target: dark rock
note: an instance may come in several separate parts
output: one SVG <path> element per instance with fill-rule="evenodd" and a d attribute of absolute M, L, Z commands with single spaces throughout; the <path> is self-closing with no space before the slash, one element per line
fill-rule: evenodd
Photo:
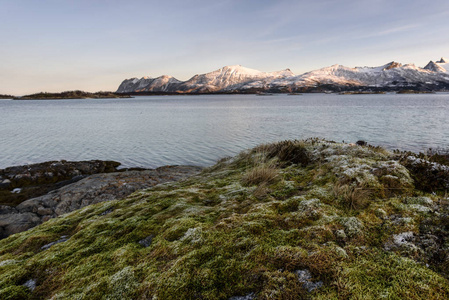
<path fill-rule="evenodd" d="M 100 214 L 98 215 L 102 216 L 106 215 L 112 212 L 113 212 L 114 208 L 115 207 L 110 207 L 112 208 L 109 208 Z"/>
<path fill-rule="evenodd" d="M 245 296 L 234 296 L 228 299 L 231 300 L 251 300 L 255 298 L 255 294 L 254 293 L 250 293 Z"/>
<path fill-rule="evenodd" d="M 45 194 L 52 190 L 57 189 L 80 180 L 89 175 L 100 173 L 105 173 L 116 172 L 120 163 L 113 161 L 107 161 L 94 160 L 90 161 L 71 162 L 65 161 L 56 161 L 27 165 L 10 167 L 5 169 L 0 169 L 0 203 L 2 204 L 14 206 L 28 199 L 40 196 Z"/>
<path fill-rule="evenodd" d="M 363 146 L 367 146 L 367 142 L 362 140 L 360 140 L 356 142 L 356 145 Z"/>
<path fill-rule="evenodd" d="M 144 247 L 145 247 L 145 248 L 150 246 L 154 237 L 154 235 L 152 234 L 147 237 L 139 241 L 138 243 Z"/>
<path fill-rule="evenodd" d="M 36 287 L 36 283 L 37 283 L 36 279 L 31 279 L 27 281 L 21 286 L 24 286 L 28 288 L 32 291 L 34 291 Z"/>
<path fill-rule="evenodd" d="M 17 213 L 18 211 L 13 207 L 2 205 L 0 205 L 0 215 L 4 214 Z"/>
<path fill-rule="evenodd" d="M 310 292 L 316 289 L 321 287 L 323 284 L 323 282 L 321 281 L 313 282 L 311 281 L 312 277 L 310 271 L 306 269 L 304 270 L 296 270 L 295 273 L 297 274 L 299 282 L 303 284 L 303 288 Z"/>
<path fill-rule="evenodd" d="M 11 183 L 12 182 L 8 179 L 4 179 L 0 181 L 0 189 L 10 189 Z"/>
<path fill-rule="evenodd" d="M 0 239 L 8 236 L 12 234 L 24 231 L 37 225 L 41 223 L 41 218 L 33 213 L 28 212 L 24 213 L 16 213 L 0 214 L 0 233 L 1 231 Z"/>
<path fill-rule="evenodd" d="M 47 215 L 51 215 L 55 212 L 50 208 L 38 207 L 37 212 L 37 214 L 43 216 Z"/>
<path fill-rule="evenodd" d="M 67 241 L 69 237 L 67 236 L 60 236 L 62 237 L 58 240 L 54 242 L 52 242 L 41 247 L 41 250 L 46 250 L 53 246 L 54 245 L 60 243 L 65 242 Z"/>

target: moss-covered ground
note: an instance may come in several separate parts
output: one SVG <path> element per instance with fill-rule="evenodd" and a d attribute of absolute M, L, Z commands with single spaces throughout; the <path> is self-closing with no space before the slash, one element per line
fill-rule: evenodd
<path fill-rule="evenodd" d="M 0 299 L 303 299 L 449 299 L 449 201 L 443 191 L 426 192 L 417 188 L 411 172 L 400 162 L 403 157 L 380 148 L 354 146 L 313 139 L 304 141 L 289 141 L 256 147 L 235 157 L 222 160 L 199 175 L 182 182 L 161 185 L 135 193 L 123 200 L 99 203 L 51 220 L 35 228 L 0 241 Z"/>

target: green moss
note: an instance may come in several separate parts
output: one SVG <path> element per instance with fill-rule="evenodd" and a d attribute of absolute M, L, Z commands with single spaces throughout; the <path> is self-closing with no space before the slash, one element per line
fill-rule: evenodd
<path fill-rule="evenodd" d="M 357 298 L 372 299 L 388 298 L 401 299 L 447 299 L 449 296 L 449 287 L 446 279 L 426 268 L 409 259 L 396 256 L 395 254 L 374 251 L 359 255 L 349 263 L 346 263 L 336 275 L 336 284 L 341 298 Z"/>
<path fill-rule="evenodd" d="M 233 296 L 254 295 L 256 299 L 340 299 L 344 298 L 443 299 L 448 297 L 447 263 L 449 239 L 447 215 L 449 205 L 440 197 L 417 191 L 408 171 L 398 163 L 395 155 L 379 148 L 357 147 L 313 139 L 261 146 L 225 160 L 186 181 L 162 185 L 134 193 L 125 199 L 96 204 L 49 221 L 37 227 L 0 241 L 0 298 L 108 299 L 228 299 Z M 405 232 L 413 232 L 415 239 L 406 243 L 418 251 L 411 253 L 393 245 L 397 236 Z M 298 280 L 297 270 L 308 270 L 314 282 L 322 282 L 323 286 L 310 291 Z M 275 176 L 260 176 L 254 171 L 266 166 L 275 171 Z M 59 240 L 63 234 L 70 238 L 43 251 L 42 246 Z M 37 281 L 36 289 L 32 291 L 21 285 L 32 278 Z M 144 246 L 138 242 L 152 235 L 151 244 Z M 428 244 L 435 239 L 439 244 Z"/>
<path fill-rule="evenodd" d="M 23 286 L 19 286 L 13 285 L 0 290 L 0 299 L 9 300 L 25 300 L 30 298 L 29 289 Z"/>

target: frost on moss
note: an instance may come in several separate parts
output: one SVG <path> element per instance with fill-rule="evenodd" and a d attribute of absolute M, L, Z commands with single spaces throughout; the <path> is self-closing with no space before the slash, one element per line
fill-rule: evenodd
<path fill-rule="evenodd" d="M 135 193 L 125 199 L 96 204 L 49 221 L 35 228 L 0 241 L 0 299 L 186 299 L 337 299 L 380 299 L 449 299 L 449 201 L 443 197 L 416 190 L 414 181 L 396 154 L 379 148 L 354 146 L 315 139 L 291 141 L 260 146 L 219 162 L 196 176 L 181 182 L 161 185 Z M 34 290 L 23 285 L 30 280 L 36 281 Z"/>

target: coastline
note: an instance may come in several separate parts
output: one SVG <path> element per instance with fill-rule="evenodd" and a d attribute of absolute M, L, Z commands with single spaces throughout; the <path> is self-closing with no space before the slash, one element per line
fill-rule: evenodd
<path fill-rule="evenodd" d="M 290 92 L 291 91 L 269 90 L 248 90 L 225 92 L 164 92 L 160 91 L 154 92 L 135 92 L 119 93 L 115 92 L 99 93 L 93 93 L 81 92 L 86 95 L 79 96 L 67 95 L 61 95 L 68 92 L 58 93 L 43 93 L 21 96 L 15 96 L 5 95 L 4 97 L 0 97 L 0 100 L 69 100 L 92 99 L 127 99 L 142 96 L 179 96 L 224 95 L 254 95 L 265 96 L 288 95 L 317 94 L 355 95 L 373 95 L 394 94 L 398 95 L 407 94 L 429 94 L 448 93 L 449 89 L 432 89 L 428 90 L 416 89 L 404 89 L 382 88 L 378 89 L 366 88 L 355 89 L 339 88 L 338 89 L 317 87 Z"/>

